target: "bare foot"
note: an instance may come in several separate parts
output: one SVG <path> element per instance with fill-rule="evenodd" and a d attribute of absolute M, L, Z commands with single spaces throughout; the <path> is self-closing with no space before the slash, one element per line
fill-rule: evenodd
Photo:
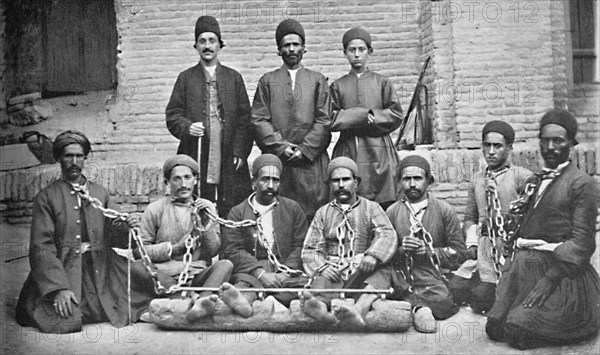
<path fill-rule="evenodd" d="M 213 295 L 209 296 L 196 299 L 193 305 L 186 315 L 186 319 L 190 322 L 192 322 L 198 319 L 214 314 L 218 297 L 217 295 Z"/>
<path fill-rule="evenodd" d="M 237 313 L 246 318 L 250 317 L 252 314 L 252 307 L 248 301 L 234 286 L 229 283 L 225 282 L 221 286 L 219 290 L 219 294 L 224 303 L 228 305 L 231 308 Z"/>
<path fill-rule="evenodd" d="M 327 305 L 323 302 L 315 298 L 309 292 L 305 292 L 304 295 L 305 300 L 304 303 L 304 310 L 303 310 L 305 314 L 319 322 L 330 323 L 336 323 L 337 319 L 332 314 L 327 311 Z"/>
<path fill-rule="evenodd" d="M 334 310 L 335 317 L 339 320 L 341 324 L 344 329 L 353 330 L 361 330 L 365 328 L 365 323 L 361 315 L 357 309 L 353 307 L 348 307 L 344 305 L 341 305 Z"/>

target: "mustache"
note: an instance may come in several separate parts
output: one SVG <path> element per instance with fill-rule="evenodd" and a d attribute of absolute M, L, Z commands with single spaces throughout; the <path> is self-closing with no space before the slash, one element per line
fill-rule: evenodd
<path fill-rule="evenodd" d="M 421 191 L 420 189 L 414 188 L 410 188 L 406 190 L 406 193 L 413 192 L 420 193 Z"/>
<path fill-rule="evenodd" d="M 201 52 L 206 53 L 212 53 L 215 52 L 209 49 L 206 49 Z"/>

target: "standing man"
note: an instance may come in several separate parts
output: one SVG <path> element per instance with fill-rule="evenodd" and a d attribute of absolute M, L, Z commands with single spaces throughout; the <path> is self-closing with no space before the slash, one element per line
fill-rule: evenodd
<path fill-rule="evenodd" d="M 589 261 L 595 249 L 598 189 L 596 181 L 578 168 L 570 159 L 571 148 L 576 145 L 577 121 L 573 115 L 562 109 L 552 109 L 541 118 L 539 135 L 541 152 L 544 162 L 544 169 L 529 181 L 525 190 L 531 194 L 522 195 L 515 206 L 522 210 L 510 210 L 520 215 L 522 223 L 516 228 L 515 250 L 510 265 L 500 278 L 496 300 L 488 315 L 486 331 L 491 340 L 506 341 L 512 346 L 520 349 L 571 344 L 595 337 L 600 329 L 600 282 L 598 273 Z"/>
<path fill-rule="evenodd" d="M 343 288 L 390 289 L 390 270 L 385 264 L 392 258 L 397 247 L 397 240 L 392 226 L 384 211 L 378 204 L 357 195 L 356 191 L 360 183 L 357 164 L 347 157 L 339 157 L 332 160 L 328 167 L 328 181 L 335 197 L 333 201 L 321 207 L 317 212 L 308 231 L 302 252 L 302 258 L 306 272 L 314 279 L 311 286 L 316 289 Z M 352 329 L 361 329 L 365 327 L 364 317 L 378 296 L 374 294 L 362 294 L 353 307 L 342 306 L 334 310 L 333 315 L 327 311 L 332 298 L 330 294 L 311 294 L 306 292 L 305 313 L 320 322 L 340 322 L 342 326 Z"/>
<path fill-rule="evenodd" d="M 345 54 L 351 68 L 349 73 L 334 82 L 331 86 L 332 105 L 333 109 L 331 131 L 341 131 L 339 139 L 333 151 L 333 157 L 348 156 L 356 162 L 363 178 L 356 192 L 367 199 L 380 203 L 384 209 L 396 200 L 399 158 L 389 134 L 400 126 L 402 119 L 402 110 L 393 85 L 387 77 L 371 71 L 367 67 L 369 55 L 373 53 L 370 34 L 366 30 L 357 27 L 349 30 L 345 33 L 342 40 Z"/>
<path fill-rule="evenodd" d="M 297 202 L 279 195 L 279 187 L 282 183 L 282 163 L 277 156 L 270 154 L 263 154 L 252 163 L 252 181 L 254 192 L 243 202 L 232 209 L 229 216 L 231 221 L 257 220 L 258 226 L 239 228 L 227 228 L 224 232 L 224 243 L 225 257 L 233 262 L 235 268 L 232 282 L 238 288 L 264 287 L 269 288 L 294 287 L 303 287 L 309 279 L 302 277 L 303 270 L 301 258 L 301 251 L 308 226 L 304 212 Z M 287 307 L 296 294 L 279 293 L 274 297 Z M 257 298 L 255 293 L 245 292 L 244 295 L 249 305 Z M 226 283 L 223 287 L 225 292 L 231 288 Z"/>
<path fill-rule="evenodd" d="M 418 332 L 436 332 L 436 319 L 446 319 L 458 311 L 441 268 L 455 270 L 465 258 L 465 245 L 456 213 L 449 204 L 433 197 L 428 191 L 428 186 L 434 181 L 428 161 L 419 155 L 409 155 L 400 162 L 400 180 L 404 196 L 387 209 L 387 214 L 396 231 L 399 242 L 399 248 L 393 260 L 394 274 L 394 285 L 396 296 L 407 300 L 413 305 L 415 327 Z"/>
<path fill-rule="evenodd" d="M 505 226 L 511 202 L 517 199 L 526 179 L 532 175 L 529 170 L 510 164 L 510 157 L 515 136 L 513 128 L 506 122 L 497 120 L 488 122 L 483 128 L 482 135 L 482 150 L 487 166 L 482 172 L 477 172 L 469 186 L 467 203 L 463 227 L 469 259 L 462 264 L 450 281 L 450 287 L 453 293 L 457 304 L 469 303 L 474 311 L 480 313 L 488 312 L 494 302 L 496 289 L 497 275 L 502 266 L 503 240 L 506 236 L 507 231 Z"/>
<path fill-rule="evenodd" d="M 221 244 L 218 225 L 209 222 L 207 217 L 197 211 L 207 209 L 216 214 L 214 204 L 204 199 L 194 199 L 193 192 L 198 180 L 198 165 L 191 157 L 182 154 L 174 156 L 166 160 L 163 167 L 164 182 L 170 187 L 170 196 L 166 196 L 149 204 L 142 216 L 140 232 L 146 253 L 164 279 L 169 281 L 164 287 L 175 285 L 186 265 L 184 256 L 188 252 L 192 253 L 187 271 L 189 279 L 183 286 L 202 287 L 218 287 L 229 280 L 233 267 L 229 260 L 220 260 L 210 266 L 211 259 L 218 254 Z M 201 292 L 193 307 L 187 316 L 189 321 L 213 314 L 218 296 L 211 296 L 211 292 Z M 190 236 L 196 239 L 190 250 L 185 246 Z M 146 275 L 135 275 L 141 277 Z"/>
<path fill-rule="evenodd" d="M 245 85 L 242 76 L 236 71 L 220 64 L 217 58 L 219 51 L 224 45 L 222 40 L 219 26 L 215 18 L 210 16 L 203 16 L 198 18 L 195 29 L 195 47 L 200 56 L 200 62 L 195 66 L 181 73 L 178 77 L 166 110 L 166 123 L 171 134 L 180 140 L 177 154 L 186 154 L 198 161 L 198 142 L 201 141 L 200 173 L 199 196 L 216 203 L 221 216 L 226 217 L 231 207 L 241 202 L 250 192 L 250 181 L 247 163 L 247 158 L 252 148 L 253 137 L 250 122 L 250 107 Z"/>
<path fill-rule="evenodd" d="M 34 200 L 29 259 L 31 271 L 19 296 L 16 313 L 17 322 L 23 326 L 34 326 L 44 333 L 68 333 L 81 331 L 83 324 L 105 322 L 109 320 L 114 327 L 123 327 L 137 320 L 148 305 L 153 295 L 145 295 L 132 289 L 132 304 L 139 305 L 138 309 L 129 310 L 127 286 L 127 261 L 115 253 L 111 246 L 126 243 L 129 228 L 137 227 L 139 216 L 128 215 L 126 222 L 119 219 L 108 219 L 83 196 L 90 196 L 98 200 L 104 208 L 114 209 L 115 205 L 106 189 L 88 180 L 82 173 L 85 161 L 91 149 L 89 140 L 82 133 L 75 131 L 66 131 L 57 136 L 53 145 L 53 157 L 61 166 L 61 177 L 38 193 Z"/>
<path fill-rule="evenodd" d="M 284 63 L 282 67 L 261 77 L 255 95 L 252 108 L 252 121 L 254 125 L 257 143 L 263 153 L 270 153 L 279 157 L 283 163 L 281 194 L 298 202 L 310 221 L 319 207 L 326 203 L 329 191 L 322 182 L 326 180 L 326 172 L 329 159 L 326 151 L 331 139 L 330 126 L 330 97 L 326 78 L 322 74 L 306 69 L 301 63 L 305 48 L 305 35 L 301 24 L 291 19 L 286 19 L 279 24 L 276 31 L 276 40 L 278 52 Z"/>

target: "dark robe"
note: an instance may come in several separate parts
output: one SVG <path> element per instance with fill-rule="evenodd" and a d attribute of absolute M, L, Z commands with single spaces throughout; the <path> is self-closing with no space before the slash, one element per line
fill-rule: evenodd
<path fill-rule="evenodd" d="M 487 333 L 496 340 L 494 334 L 503 333 L 508 341 L 514 346 L 522 348 L 578 342 L 595 335 L 600 328 L 600 282 L 598 273 L 590 263 L 590 259 L 595 249 L 595 233 L 597 213 L 597 182 L 579 169 L 571 162 L 548 186 L 536 207 L 532 207 L 535 201 L 531 198 L 529 210 L 525 215 L 518 237 L 525 239 L 541 239 L 549 243 L 562 243 L 552 251 L 541 251 L 529 249 L 517 249 L 510 263 L 500 279 L 495 303 L 488 314 Z M 525 308 L 522 303 L 539 280 L 545 277 L 556 284 L 554 291 L 550 294 L 542 307 Z"/>
<path fill-rule="evenodd" d="M 234 268 L 231 280 L 239 288 L 252 287 L 263 287 L 262 282 L 253 275 L 256 269 L 262 268 L 267 272 L 277 273 L 282 288 L 297 287 L 303 287 L 309 280 L 303 276 L 288 276 L 279 272 L 269 259 L 267 250 L 260 240 L 256 226 L 240 228 L 224 228 L 223 244 L 225 257 L 233 263 Z M 304 212 L 298 203 L 282 196 L 278 196 L 276 204 L 272 211 L 272 217 L 274 242 L 272 250 L 279 263 L 291 269 L 303 271 L 301 256 L 302 246 L 308 227 Z M 259 215 L 248 201 L 255 195 L 251 195 L 248 199 L 232 209 L 228 218 L 233 221 L 256 220 Z M 289 292 L 274 293 L 275 298 L 284 305 L 289 307 L 291 300 L 297 298 L 297 294 Z"/>
<path fill-rule="evenodd" d="M 283 165 L 280 189 L 281 195 L 292 199 L 300 204 L 307 216 L 313 217 L 318 208 L 327 203 L 329 190 L 324 182 L 328 179 L 327 172 L 329 157 L 326 150 L 331 140 L 330 125 L 330 96 L 326 78 L 321 74 L 301 67 L 296 75 L 295 90 L 291 91 L 291 78 L 287 69 L 283 67 L 261 76 L 255 95 L 252 108 L 252 121 L 255 128 L 256 142 L 263 153 L 275 154 L 281 158 Z M 296 144 L 304 157 L 300 162 L 292 164 L 288 163 L 283 151 L 291 144 Z"/>
<path fill-rule="evenodd" d="M 20 294 L 17 307 L 16 318 L 20 325 L 37 327 L 41 332 L 54 333 L 66 333 L 80 331 L 82 327 L 82 312 L 86 323 L 108 321 L 117 327 L 123 327 L 137 320 L 148 305 L 154 295 L 140 291 L 142 289 L 132 289 L 132 318 L 128 320 L 127 260 L 116 254 L 111 247 L 115 245 L 123 246 L 127 244 L 128 226 L 122 221 L 108 218 L 86 201 L 82 199 L 82 208 L 78 206 L 77 194 L 73 189 L 72 185 L 62 180 L 57 180 L 39 193 L 34 200 L 29 259 L 31 267 L 31 271 Z M 55 292 L 61 290 L 71 290 L 80 303 L 79 307 L 73 305 L 74 314 L 65 320 L 55 313 L 53 304 Z M 115 204 L 110 200 L 108 191 L 99 185 L 88 181 L 89 194 L 102 202 L 103 207 L 115 209 Z M 82 255 L 81 251 L 82 240 L 91 243 L 91 250 Z M 140 267 L 139 263 L 135 263 L 136 267 Z"/>
<path fill-rule="evenodd" d="M 206 134 L 202 138 L 202 153 L 200 169 L 200 197 L 216 202 L 221 216 L 226 217 L 230 209 L 242 201 L 251 193 L 250 175 L 247 163 L 247 159 L 252 149 L 253 139 L 252 127 L 250 123 L 250 105 L 245 86 L 242 76 L 236 71 L 219 63 L 215 71 L 216 75 L 219 100 L 219 112 L 222 122 L 221 160 L 220 165 L 220 182 L 218 186 L 218 200 L 215 200 L 214 185 L 207 184 L 206 174 L 208 169 L 214 167 L 214 163 L 208 164 L 209 142 L 209 130 L 210 100 L 206 82 L 206 75 L 204 66 L 200 63 L 195 66 L 184 71 L 178 77 L 166 110 L 166 119 L 167 127 L 173 136 L 181 140 L 177 153 L 186 154 L 197 160 L 198 150 L 198 137 L 189 135 L 189 128 L 192 123 L 200 122 L 204 124 Z M 236 171 L 232 161 L 235 155 L 244 162 L 243 166 Z"/>
<path fill-rule="evenodd" d="M 458 308 L 455 304 L 447 282 L 441 273 L 437 271 L 427 255 L 413 255 L 413 274 L 414 283 L 413 292 L 407 294 L 408 280 L 403 276 L 409 274 L 405 266 L 405 255 L 398 251 L 392 261 L 394 272 L 394 287 L 398 297 L 409 300 L 414 306 L 421 305 L 431 307 L 435 319 L 446 319 L 457 312 Z M 433 247 L 440 260 L 440 268 L 452 270 L 457 268 L 460 262 L 464 261 L 465 253 L 465 246 L 457 214 L 448 203 L 437 199 L 429 194 L 428 199 L 428 205 L 423 215 L 421 222 L 426 230 L 431 234 Z M 386 212 L 396 231 L 400 247 L 403 237 L 410 235 L 410 216 L 408 208 L 402 199 L 389 207 Z"/>
<path fill-rule="evenodd" d="M 332 118 L 331 131 L 340 131 L 340 137 L 333 151 L 333 157 L 344 156 L 351 158 L 357 163 L 360 176 L 362 180 L 357 190 L 358 194 L 368 199 L 379 203 L 397 200 L 399 174 L 398 170 L 399 159 L 391 138 L 390 133 L 399 128 L 402 120 L 402 109 L 392 83 L 387 77 L 367 70 L 360 77 L 352 73 L 346 75 L 337 80 L 331 85 L 332 107 Z M 368 121 L 369 111 L 374 115 L 373 123 Z"/>
<path fill-rule="evenodd" d="M 273 207 L 274 252 L 280 263 L 296 270 L 302 270 L 301 251 L 308 227 L 305 216 L 300 206 L 295 201 L 279 196 L 277 204 Z M 267 260 L 267 251 L 258 240 L 258 233 L 256 227 L 245 227 L 243 228 L 225 228 L 223 236 L 223 246 L 225 255 L 234 265 L 234 273 L 244 273 L 249 274 L 256 269 L 261 267 L 259 260 Z M 228 218 L 234 221 L 257 220 L 257 214 L 247 200 L 232 209 Z"/>

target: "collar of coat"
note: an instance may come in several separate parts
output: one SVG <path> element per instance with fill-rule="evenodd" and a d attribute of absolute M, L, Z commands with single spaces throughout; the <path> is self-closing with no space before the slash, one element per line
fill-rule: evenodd
<path fill-rule="evenodd" d="M 247 201 L 250 206 L 253 210 L 254 214 L 258 216 L 260 213 L 253 202 L 253 200 L 257 193 L 253 192 L 248 198 Z M 279 200 L 277 196 L 275 198 L 274 196 L 275 202 L 268 206 L 267 205 L 268 208 L 263 214 L 269 211 L 274 209 L 279 203 Z"/>
<path fill-rule="evenodd" d="M 351 212 L 351 211 L 359 205 L 362 199 L 363 198 L 358 195 L 356 195 L 357 199 L 355 203 L 353 204 L 346 210 L 343 209 L 340 204 L 337 203 L 335 199 L 330 202 L 330 204 L 333 208 L 337 210 L 343 214 L 347 214 Z"/>

